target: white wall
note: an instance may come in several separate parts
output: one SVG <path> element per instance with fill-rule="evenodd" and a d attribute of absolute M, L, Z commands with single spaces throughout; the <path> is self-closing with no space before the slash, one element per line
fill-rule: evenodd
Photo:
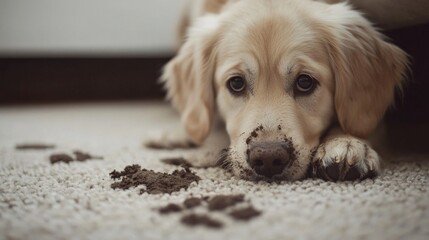
<path fill-rule="evenodd" d="M 185 0 L 0 0 L 0 56 L 41 55 L 92 55 L 96 56 L 117 55 L 151 55 L 168 54 L 173 51 L 175 36 L 175 27 Z"/>

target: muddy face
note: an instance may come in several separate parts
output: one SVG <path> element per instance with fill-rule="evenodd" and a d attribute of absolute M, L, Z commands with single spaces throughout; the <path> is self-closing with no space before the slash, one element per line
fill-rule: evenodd
<path fill-rule="evenodd" d="M 226 119 L 226 126 L 231 142 L 230 147 L 222 154 L 220 162 L 223 167 L 231 171 L 237 176 L 244 179 L 255 180 L 263 179 L 296 180 L 304 177 L 310 162 L 312 153 L 319 144 L 319 140 L 324 131 L 329 125 L 329 121 L 324 122 L 323 119 L 311 118 L 307 118 L 303 109 L 292 99 L 285 97 L 271 98 L 269 102 L 255 107 L 258 98 L 254 97 L 256 99 L 241 103 L 244 105 L 240 109 L 230 113 Z M 276 106 L 276 102 L 280 102 L 283 100 L 285 104 L 278 104 L 281 106 Z"/>
<path fill-rule="evenodd" d="M 302 23 L 297 23 L 280 14 L 263 15 L 241 24 L 236 24 L 225 32 L 218 46 L 215 75 L 216 99 L 219 112 L 225 121 L 227 130 L 231 141 L 230 148 L 223 153 L 220 159 L 221 166 L 232 171 L 238 177 L 249 180 L 268 179 L 296 180 L 304 177 L 310 162 L 312 152 L 319 144 L 320 138 L 332 123 L 335 116 L 333 97 L 333 75 L 324 43 L 317 40 L 319 36 L 317 31 Z M 234 16 L 235 19 L 243 19 L 245 16 Z"/>
<path fill-rule="evenodd" d="M 224 151 L 220 159 L 220 165 L 226 169 L 231 171 L 237 176 L 244 179 L 253 180 L 269 179 L 282 180 L 295 180 L 303 178 L 307 171 L 311 159 L 312 153 L 319 144 L 319 138 L 323 131 L 312 130 L 312 127 L 304 127 L 305 122 L 296 117 L 293 112 L 285 111 L 283 115 L 267 106 L 265 109 L 255 109 L 254 113 L 246 114 L 244 110 L 226 123 L 228 132 L 231 140 L 230 148 Z M 239 116 L 244 116 L 238 121 Z"/>

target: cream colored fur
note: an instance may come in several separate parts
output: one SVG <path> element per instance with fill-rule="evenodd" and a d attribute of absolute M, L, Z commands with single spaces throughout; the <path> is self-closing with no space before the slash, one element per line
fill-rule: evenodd
<path fill-rule="evenodd" d="M 181 119 L 185 134 L 177 142 L 191 142 L 200 146 L 210 133 L 214 117 L 218 114 L 223 119 L 229 138 L 229 146 L 210 146 L 214 148 L 229 147 L 225 166 L 237 176 L 246 179 L 258 179 L 247 162 L 248 139 L 257 126 L 264 126 L 255 141 L 287 141 L 293 145 L 295 157 L 293 164 L 276 177 L 293 180 L 303 178 L 312 161 L 322 161 L 322 168 L 326 162 L 334 161 L 341 164 L 339 181 L 343 179 L 349 168 L 357 166 L 361 179 L 371 172 L 379 172 L 379 157 L 364 140 L 371 135 L 393 101 L 396 89 L 401 87 L 407 67 L 407 56 L 402 50 L 391 44 L 358 12 L 345 3 L 331 4 L 306 0 L 238 0 L 230 1 L 200 0 L 187 19 L 190 25 L 186 32 L 185 40 L 178 53 L 165 67 L 162 78 L 168 93 L 168 97 L 181 114 Z M 309 74 L 317 80 L 318 86 L 310 95 L 300 96 L 294 92 L 296 77 L 303 73 Z M 236 74 L 245 78 L 248 88 L 244 96 L 235 96 L 227 89 L 227 80 Z M 206 165 L 213 165 L 216 159 L 207 159 Z M 164 138 L 159 143 L 172 145 Z M 331 132 L 336 133 L 334 138 Z"/>

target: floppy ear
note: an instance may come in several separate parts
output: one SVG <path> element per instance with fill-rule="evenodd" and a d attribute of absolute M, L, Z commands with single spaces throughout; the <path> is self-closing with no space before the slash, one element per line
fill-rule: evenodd
<path fill-rule="evenodd" d="M 167 98 L 171 100 L 173 105 L 178 109 L 181 114 L 181 121 L 191 141 L 195 144 L 201 144 L 206 138 L 210 131 L 214 110 L 214 95 L 213 82 L 215 62 L 215 56 L 214 52 L 217 39 L 218 17 L 214 15 L 208 15 L 198 19 L 192 28 L 188 32 L 188 37 L 176 56 L 164 67 L 164 71 L 161 79 L 164 83 L 167 90 Z"/>
<path fill-rule="evenodd" d="M 385 41 L 382 34 L 376 31 L 369 21 L 345 4 L 336 4 L 329 7 L 331 12 L 329 25 L 330 25 L 328 45 L 331 62 L 335 77 L 335 106 L 339 123 L 345 132 L 355 136 L 364 138 L 373 132 L 389 107 L 393 103 L 396 88 L 401 89 L 401 85 L 404 81 L 408 65 L 407 54 L 397 47 Z"/>

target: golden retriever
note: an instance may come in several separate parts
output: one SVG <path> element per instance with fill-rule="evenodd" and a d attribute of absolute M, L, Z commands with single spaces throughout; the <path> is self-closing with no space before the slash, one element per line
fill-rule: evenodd
<path fill-rule="evenodd" d="M 182 21 L 181 33 L 186 35 L 178 53 L 165 67 L 162 79 L 168 92 L 168 97 L 181 114 L 184 134 L 160 138 L 156 144 L 184 147 L 203 144 L 210 132 L 216 115 L 224 121 L 229 138 L 226 150 L 222 151 L 219 158 L 207 157 L 196 165 L 209 166 L 217 163 L 240 178 L 251 180 L 295 180 L 304 178 L 309 173 L 321 178 L 334 181 L 363 179 L 377 175 L 380 170 L 380 158 L 366 140 L 370 137 L 394 99 L 395 89 L 400 89 L 407 69 L 407 55 L 402 50 L 388 42 L 358 11 L 354 10 L 346 3 L 329 4 L 310 0 L 197 0 L 188 10 Z"/>

